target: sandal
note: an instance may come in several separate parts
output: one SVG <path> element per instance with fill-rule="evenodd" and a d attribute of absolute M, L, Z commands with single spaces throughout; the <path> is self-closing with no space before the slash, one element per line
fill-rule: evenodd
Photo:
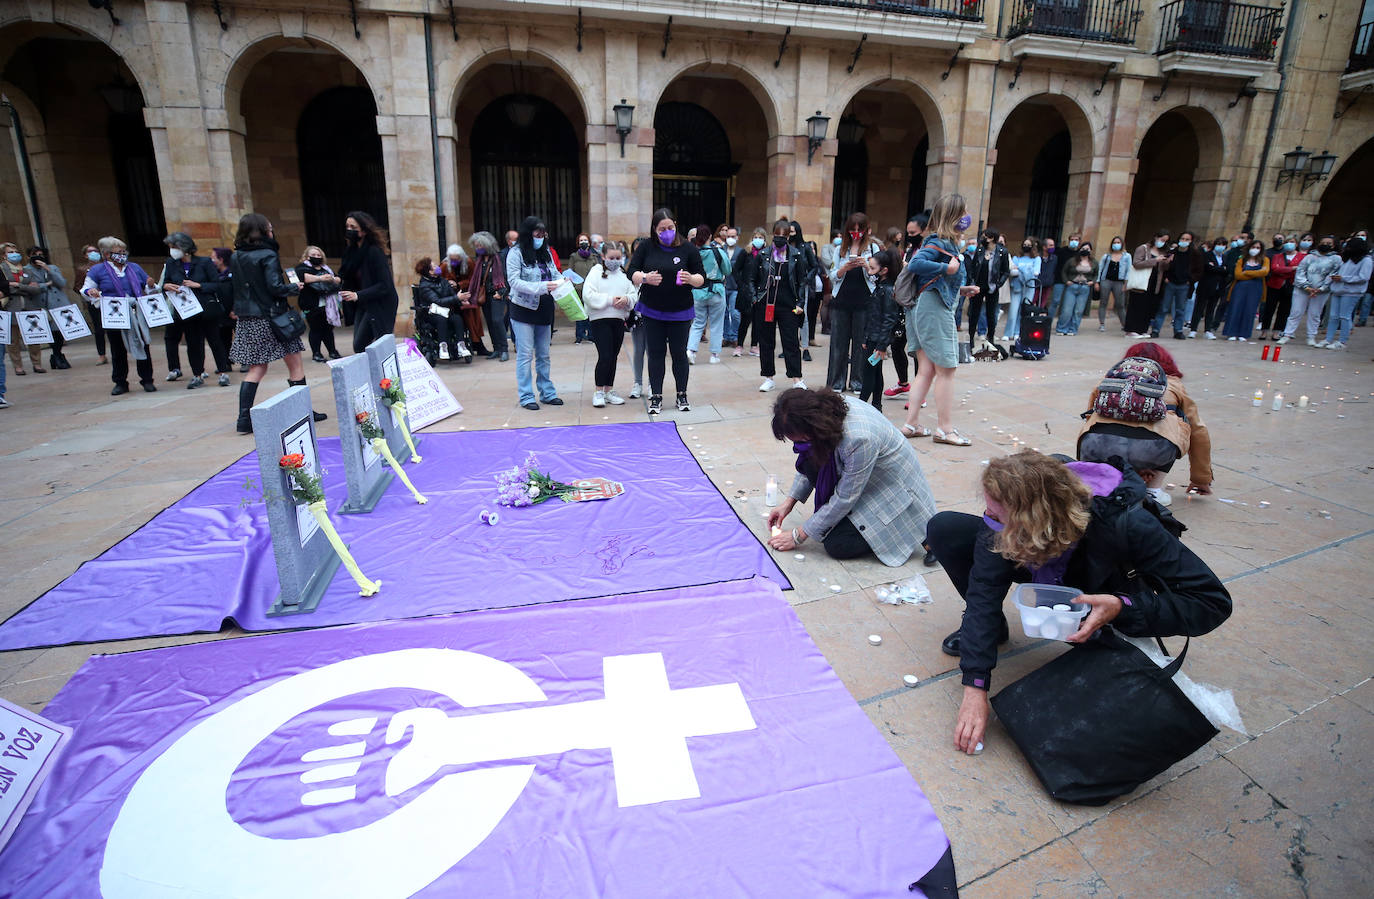
<path fill-rule="evenodd" d="M 932 435 L 931 429 L 920 426 L 911 426 L 903 423 L 900 427 L 902 434 L 909 439 L 927 437 Z"/>
<path fill-rule="evenodd" d="M 948 433 L 942 430 L 937 428 L 934 433 L 934 442 L 939 443 L 958 446 L 969 446 L 971 443 L 970 439 L 959 433 L 958 430 L 953 428 Z"/>

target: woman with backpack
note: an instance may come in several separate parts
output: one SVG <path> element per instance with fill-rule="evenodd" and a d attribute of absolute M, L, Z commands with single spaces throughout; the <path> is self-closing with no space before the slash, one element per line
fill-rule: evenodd
<path fill-rule="evenodd" d="M 729 256 L 725 247 L 712 241 L 712 233 L 709 225 L 701 224 L 695 230 L 694 242 L 701 257 L 705 281 L 704 286 L 693 290 L 694 315 L 687 342 L 687 356 L 690 363 L 695 364 L 698 347 L 704 332 L 709 331 L 710 364 L 719 364 L 726 317 L 726 280 L 732 270 Z"/>
<path fill-rule="evenodd" d="M 1213 476 L 1210 458 L 1210 436 L 1195 403 L 1186 392 L 1182 374 L 1171 354 L 1157 343 L 1144 342 L 1131 345 L 1120 363 L 1108 372 L 1107 379 L 1129 381 L 1133 388 L 1142 381 L 1165 381 L 1161 402 L 1142 403 L 1143 393 L 1132 392 L 1133 402 L 1124 392 L 1114 395 L 1097 387 L 1090 396 L 1090 408 L 1078 439 L 1078 458 L 1083 461 L 1106 462 L 1115 456 L 1124 459 L 1145 481 L 1150 495 L 1162 506 L 1170 505 L 1170 496 L 1162 487 L 1165 477 L 1177 459 L 1188 456 L 1190 471 L 1188 493 L 1210 495 Z"/>
<path fill-rule="evenodd" d="M 1108 623 L 1121 634 L 1147 637 L 1196 636 L 1211 632 L 1231 615 L 1230 595 L 1209 567 L 1167 529 L 1162 516 L 1143 505 L 1146 488 L 1133 470 L 1103 463 L 1063 462 L 1031 450 L 991 460 L 980 478 L 987 511 L 981 516 L 947 510 L 934 516 L 927 527 L 928 542 L 966 605 L 960 628 L 942 641 L 943 652 L 959 657 L 964 691 L 955 726 L 954 745 L 959 752 L 975 754 L 984 738 L 990 709 L 988 697 L 998 644 L 1009 640 L 1009 627 L 1001 605 L 1014 582 L 1057 584 L 1083 590 L 1077 600 L 1092 607 L 1078 630 L 1066 640 L 1083 644 Z M 1149 577 L 1147 588 L 1136 572 Z"/>

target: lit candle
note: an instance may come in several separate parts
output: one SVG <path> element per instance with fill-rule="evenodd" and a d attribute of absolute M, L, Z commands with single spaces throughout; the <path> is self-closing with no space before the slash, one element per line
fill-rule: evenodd
<path fill-rule="evenodd" d="M 1305 395 L 1301 395 L 1298 400 L 1298 409 L 1304 409 L 1308 408 L 1309 402 L 1309 397 Z"/>

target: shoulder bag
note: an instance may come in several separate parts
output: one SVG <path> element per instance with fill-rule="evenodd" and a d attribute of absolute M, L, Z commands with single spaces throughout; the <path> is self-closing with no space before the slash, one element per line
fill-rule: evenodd
<path fill-rule="evenodd" d="M 1155 268 L 1136 265 L 1132 259 L 1132 266 L 1127 277 L 1127 289 L 1135 291 L 1148 291 L 1151 279 Z"/>
<path fill-rule="evenodd" d="M 306 323 L 301 311 L 284 304 L 274 309 L 268 319 L 271 330 L 278 341 L 284 344 L 289 343 L 304 334 L 306 330 Z"/>

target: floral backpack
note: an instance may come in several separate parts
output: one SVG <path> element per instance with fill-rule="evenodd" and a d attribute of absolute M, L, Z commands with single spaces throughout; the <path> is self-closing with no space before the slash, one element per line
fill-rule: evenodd
<path fill-rule="evenodd" d="M 1092 411 L 1101 417 L 1124 422 L 1156 422 L 1162 420 L 1169 411 L 1164 398 L 1167 387 L 1167 376 L 1159 362 L 1143 357 L 1127 357 L 1113 366 L 1099 384 Z"/>

